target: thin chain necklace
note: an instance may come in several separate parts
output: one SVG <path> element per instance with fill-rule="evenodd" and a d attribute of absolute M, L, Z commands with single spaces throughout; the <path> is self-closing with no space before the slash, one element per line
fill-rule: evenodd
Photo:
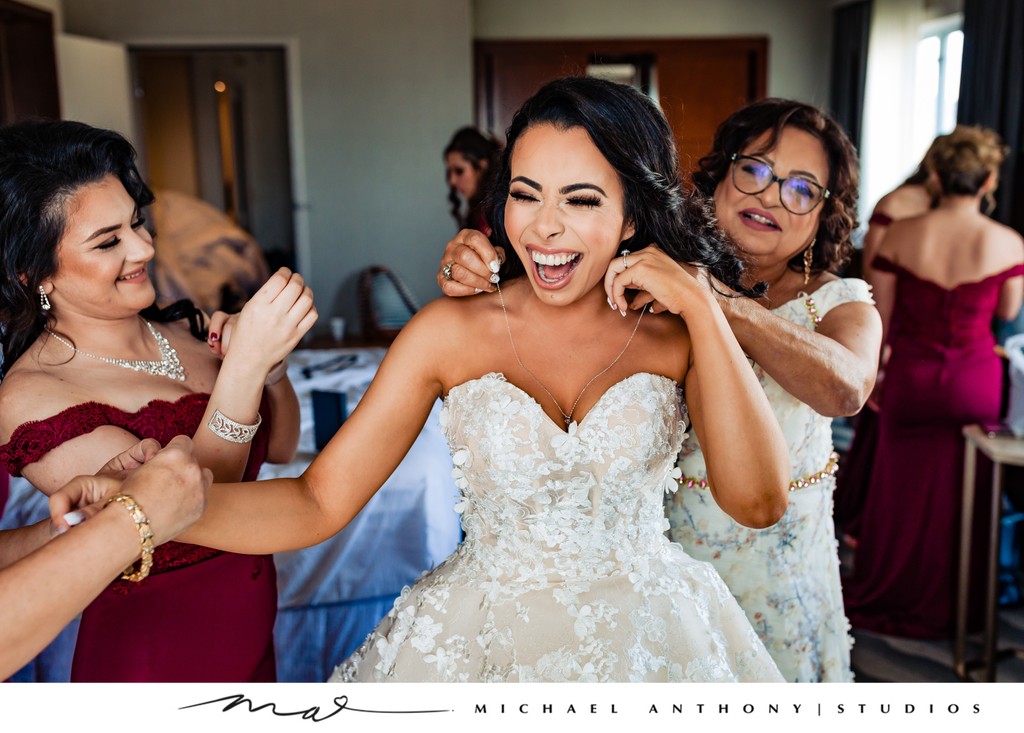
<path fill-rule="evenodd" d="M 161 357 L 159 361 L 141 360 L 130 360 L 106 357 L 92 354 L 79 349 L 47 327 L 47 331 L 55 340 L 76 353 L 89 358 L 136 371 L 180 381 L 185 381 L 186 377 L 184 368 L 181 364 L 177 352 L 164 336 L 154 328 L 150 322 L 143 320 L 149 331 L 157 343 Z"/>
<path fill-rule="evenodd" d="M 627 350 L 637 331 L 647 307 L 642 309 L 632 332 L 624 347 L 611 363 L 599 372 L 586 383 L 577 396 L 568 413 L 563 410 L 554 396 L 535 373 L 524 364 L 517 350 L 512 334 L 509 320 L 500 285 L 498 285 L 497 290 L 505 321 L 511 347 L 519 365 L 523 369 L 531 376 L 551 399 L 562 416 L 567 430 L 572 422 L 572 416 L 580 400 L 590 385 L 614 366 Z"/>

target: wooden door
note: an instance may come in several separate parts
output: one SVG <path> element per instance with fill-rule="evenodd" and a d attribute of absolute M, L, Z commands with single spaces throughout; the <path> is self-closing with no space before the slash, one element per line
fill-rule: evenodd
<path fill-rule="evenodd" d="M 0 0 L 0 123 L 7 124 L 30 117 L 60 118 L 60 106 L 54 45 L 53 17 L 50 12 L 9 0 Z"/>
<path fill-rule="evenodd" d="M 545 82 L 564 76 L 585 74 L 599 64 L 631 63 L 641 71 L 637 85 L 658 100 L 673 130 L 679 149 L 682 168 L 686 174 L 695 167 L 699 157 L 708 151 L 717 125 L 738 108 L 766 95 L 767 38 L 553 41 L 478 41 L 475 45 L 475 75 L 477 124 L 502 138 L 515 110 Z"/>

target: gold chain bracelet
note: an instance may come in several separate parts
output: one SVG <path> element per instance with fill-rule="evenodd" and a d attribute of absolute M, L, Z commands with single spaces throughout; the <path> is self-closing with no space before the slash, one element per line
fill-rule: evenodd
<path fill-rule="evenodd" d="M 105 506 L 115 502 L 122 504 L 127 510 L 135 523 L 140 537 L 141 551 L 141 563 L 139 569 L 135 570 L 134 563 L 125 569 L 121 577 L 125 580 L 133 582 L 140 582 L 149 575 L 153 562 L 154 545 L 149 521 L 141 506 L 130 495 L 119 493 L 107 500 Z"/>
<path fill-rule="evenodd" d="M 837 473 L 839 465 L 839 454 L 833 451 L 830 455 L 829 460 L 824 469 L 805 477 L 791 481 L 788 488 L 790 492 L 816 485 L 827 478 L 833 476 Z M 684 476 L 679 479 L 680 486 L 684 488 L 694 488 L 707 489 L 710 485 L 707 480 Z"/>

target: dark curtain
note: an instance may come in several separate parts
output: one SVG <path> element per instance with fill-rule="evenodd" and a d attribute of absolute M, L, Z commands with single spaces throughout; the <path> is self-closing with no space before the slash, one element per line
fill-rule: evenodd
<path fill-rule="evenodd" d="M 994 218 L 1024 233 L 1024 111 L 1024 2 L 1020 0 L 964 0 L 964 44 L 958 115 L 958 123 L 985 126 L 998 132 L 1011 149 L 1002 169 Z"/>
<path fill-rule="evenodd" d="M 832 113 L 845 129 L 854 145 L 860 149 L 865 89 L 868 45 L 872 6 L 871 0 L 860 0 L 833 10 L 832 53 L 830 103 Z"/>

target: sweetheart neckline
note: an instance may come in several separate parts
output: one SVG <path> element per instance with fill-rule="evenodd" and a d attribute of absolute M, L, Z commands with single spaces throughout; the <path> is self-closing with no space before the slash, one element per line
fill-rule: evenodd
<path fill-rule="evenodd" d="M 490 380 L 507 385 L 522 395 L 539 410 L 545 422 L 563 434 L 570 434 L 569 430 L 561 427 L 543 408 L 539 401 L 525 390 L 512 382 L 501 371 L 494 371 L 461 383 L 450 388 L 447 395 L 444 399 L 445 404 L 454 391 L 475 383 Z M 573 420 L 572 424 L 576 424 L 578 429 L 603 402 L 608 394 L 622 385 L 636 377 L 644 376 L 667 382 L 675 389 L 679 386 L 676 381 L 666 376 L 645 371 L 640 371 L 627 376 L 611 385 L 600 395 L 592 406 L 580 420 Z"/>

